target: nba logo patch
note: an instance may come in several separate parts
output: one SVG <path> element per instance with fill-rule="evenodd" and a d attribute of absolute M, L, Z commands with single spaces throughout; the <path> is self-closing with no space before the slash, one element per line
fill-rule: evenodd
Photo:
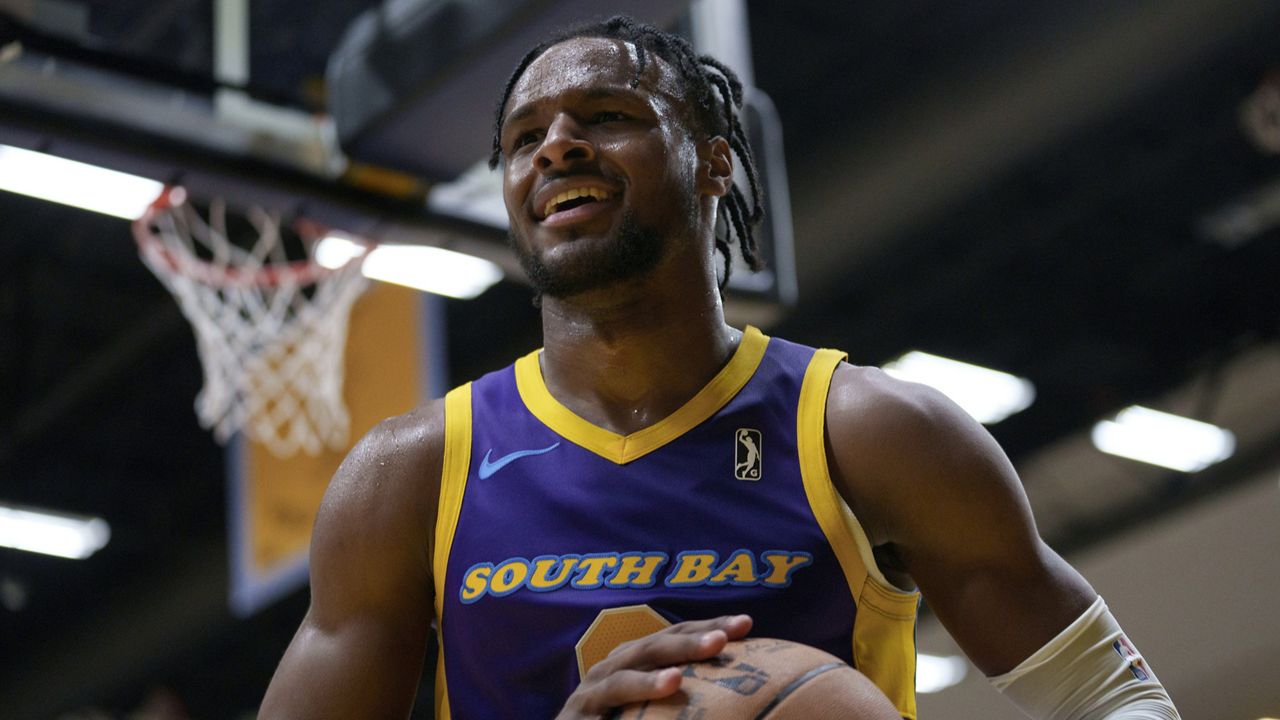
<path fill-rule="evenodd" d="M 1128 641 L 1127 637 L 1121 635 L 1113 644 L 1113 649 L 1128 663 L 1129 669 L 1136 679 L 1140 681 L 1144 681 L 1148 680 L 1150 676 L 1145 667 L 1143 659 L 1134 646 Z"/>
<path fill-rule="evenodd" d="M 759 430 L 747 428 L 739 428 L 735 434 L 735 477 L 740 480 L 751 481 L 757 481 L 761 479 L 762 467 L 762 435 Z"/>

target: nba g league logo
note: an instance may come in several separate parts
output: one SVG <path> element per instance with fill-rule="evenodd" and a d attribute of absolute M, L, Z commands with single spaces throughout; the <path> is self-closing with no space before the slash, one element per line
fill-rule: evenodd
<path fill-rule="evenodd" d="M 757 481 L 761 479 L 762 465 L 762 435 L 759 430 L 747 428 L 739 428 L 735 434 L 735 477 L 740 480 Z"/>

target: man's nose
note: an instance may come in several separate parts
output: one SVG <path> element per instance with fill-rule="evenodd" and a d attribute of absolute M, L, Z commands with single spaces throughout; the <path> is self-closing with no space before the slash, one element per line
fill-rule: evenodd
<path fill-rule="evenodd" d="M 545 171 L 558 169 L 577 162 L 594 159 L 595 149 L 591 142 L 583 137 L 582 129 L 573 118 L 563 114 L 556 117 L 547 130 L 534 162 L 540 171 Z"/>

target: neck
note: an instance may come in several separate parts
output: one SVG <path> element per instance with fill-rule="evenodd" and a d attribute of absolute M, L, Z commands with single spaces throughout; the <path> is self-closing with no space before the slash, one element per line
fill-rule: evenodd
<path fill-rule="evenodd" d="M 663 419 L 688 401 L 724 366 L 737 346 L 741 333 L 725 324 L 718 288 L 702 267 L 686 258 L 670 257 L 648 276 L 568 298 L 543 297 L 542 312 L 545 350 L 542 355 L 542 374 L 550 392 L 565 406 L 593 424 L 627 435 Z"/>

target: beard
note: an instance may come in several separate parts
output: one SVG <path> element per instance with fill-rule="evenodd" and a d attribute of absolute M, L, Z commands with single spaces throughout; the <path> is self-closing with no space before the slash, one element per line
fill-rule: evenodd
<path fill-rule="evenodd" d="M 623 215 L 615 242 L 604 243 L 602 251 L 593 253 L 568 253 L 566 257 L 550 263 L 529 248 L 516 237 L 514 231 L 509 231 L 508 240 L 535 291 L 534 303 L 539 306 L 542 296 L 562 298 L 606 287 L 618 282 L 643 277 L 656 267 L 664 255 L 666 243 L 662 232 L 639 225 L 629 211 Z"/>

